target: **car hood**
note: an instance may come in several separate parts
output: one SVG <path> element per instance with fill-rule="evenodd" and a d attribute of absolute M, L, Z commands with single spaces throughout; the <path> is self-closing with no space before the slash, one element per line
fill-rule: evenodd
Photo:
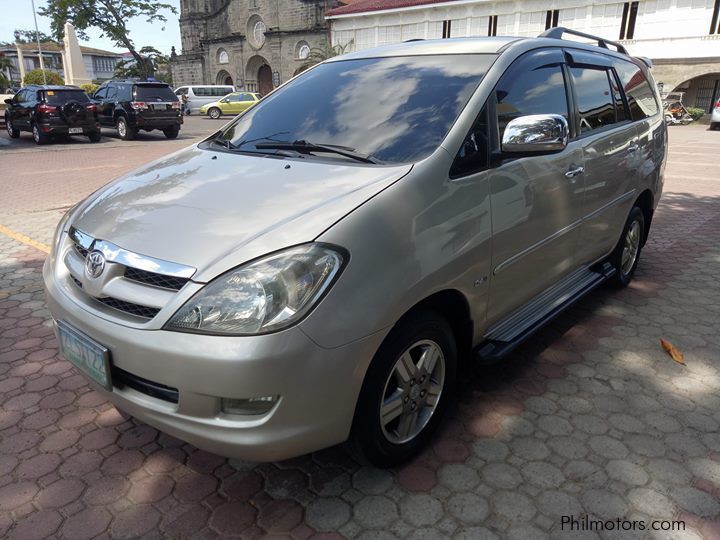
<path fill-rule="evenodd" d="M 372 166 L 226 153 L 191 147 L 151 163 L 112 182 L 78 207 L 71 219 L 72 225 L 95 238 L 103 239 L 136 253 L 191 266 L 198 270 L 192 279 L 203 282 L 248 260 L 291 245 L 311 241 L 361 204 L 409 172 L 413 165 Z"/>

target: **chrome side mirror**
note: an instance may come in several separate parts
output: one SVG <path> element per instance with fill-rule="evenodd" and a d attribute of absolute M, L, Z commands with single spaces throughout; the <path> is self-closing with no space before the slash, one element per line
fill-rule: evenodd
<path fill-rule="evenodd" d="M 561 151 L 567 146 L 569 129 L 567 121 L 563 116 L 554 114 L 545 115 L 528 115 L 513 119 L 507 125 L 503 134 L 501 147 L 503 152 L 514 153 L 527 153 Z"/>

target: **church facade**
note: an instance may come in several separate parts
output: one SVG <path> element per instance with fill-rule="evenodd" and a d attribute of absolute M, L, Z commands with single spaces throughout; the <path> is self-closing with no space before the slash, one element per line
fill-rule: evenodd
<path fill-rule="evenodd" d="M 336 0 L 180 0 L 180 22 L 182 54 L 172 56 L 172 73 L 175 86 L 210 84 L 232 84 L 238 89 L 266 94 L 293 76 L 305 62 L 310 50 L 330 41 L 324 14 L 326 10 L 339 5 Z"/>

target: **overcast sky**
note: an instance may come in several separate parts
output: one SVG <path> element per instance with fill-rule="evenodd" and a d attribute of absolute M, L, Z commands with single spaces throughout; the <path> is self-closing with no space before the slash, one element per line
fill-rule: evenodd
<path fill-rule="evenodd" d="M 127 22 L 130 37 L 138 49 L 147 45 L 153 46 L 165 54 L 169 54 L 171 46 L 175 45 L 178 55 L 181 51 L 180 36 L 178 21 L 178 16 L 166 11 L 167 22 L 164 31 L 161 30 L 163 23 L 147 23 L 143 18 L 137 18 Z M 34 25 L 31 0 L 0 0 L 0 41 L 14 41 L 13 33 L 15 29 L 33 30 Z M 79 44 L 106 50 L 122 50 L 113 46 L 113 42 L 106 38 L 100 38 L 97 30 L 89 29 L 87 33 L 90 39 L 86 41 L 81 40 Z M 38 15 L 37 19 L 39 31 L 50 34 L 50 20 Z M 164 0 L 164 2 L 174 5 L 179 12 L 179 0 Z M 45 5 L 45 0 L 35 0 L 36 10 Z"/>

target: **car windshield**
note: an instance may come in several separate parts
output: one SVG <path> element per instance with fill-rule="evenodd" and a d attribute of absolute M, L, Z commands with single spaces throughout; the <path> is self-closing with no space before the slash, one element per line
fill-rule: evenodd
<path fill-rule="evenodd" d="M 135 88 L 135 99 L 138 101 L 164 102 L 171 101 L 177 101 L 178 98 L 169 86 L 157 85 L 137 85 Z"/>
<path fill-rule="evenodd" d="M 228 149 L 242 152 L 271 151 L 268 147 L 271 143 L 294 142 L 340 147 L 368 156 L 385 163 L 407 163 L 417 161 L 431 154 L 440 144 L 496 57 L 495 55 L 459 54 L 372 58 L 329 62 L 310 70 L 263 100 L 233 122 L 218 137 Z"/>
<path fill-rule="evenodd" d="M 76 101 L 82 103 L 89 102 L 89 98 L 84 91 L 77 89 L 70 89 L 66 90 L 44 90 L 44 96 L 47 103 L 54 106 L 62 105 L 71 101 Z"/>

